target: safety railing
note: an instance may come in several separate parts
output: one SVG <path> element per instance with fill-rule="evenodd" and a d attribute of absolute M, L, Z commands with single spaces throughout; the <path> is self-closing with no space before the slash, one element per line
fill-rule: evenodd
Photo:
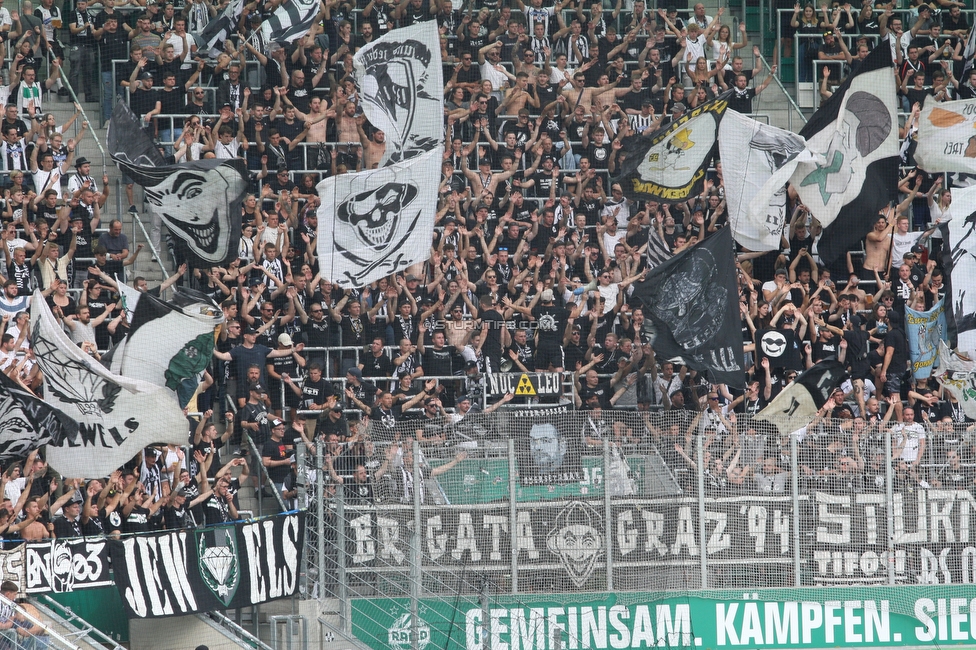
<path fill-rule="evenodd" d="M 55 648 L 59 650 L 80 650 L 79 646 L 73 643 L 20 604 L 0 595 L 0 605 L 13 620 L 14 625 L 0 632 L 0 640 L 11 648 L 30 647 L 42 647 Z M 39 627 L 40 632 L 32 630 Z"/>
<path fill-rule="evenodd" d="M 100 647 L 112 650 L 125 650 L 110 637 L 80 617 L 69 607 L 57 601 L 47 594 L 41 594 L 35 601 L 35 605 L 43 612 L 47 609 L 50 616 L 55 616 L 63 620 L 65 625 L 78 628 L 74 635 L 92 642 Z"/>

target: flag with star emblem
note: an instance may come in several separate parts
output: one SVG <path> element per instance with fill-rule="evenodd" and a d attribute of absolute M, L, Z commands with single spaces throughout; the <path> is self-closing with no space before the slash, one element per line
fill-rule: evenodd
<path fill-rule="evenodd" d="M 818 246 L 819 256 L 826 266 L 836 262 L 870 231 L 878 212 L 894 198 L 897 190 L 899 150 L 896 90 L 889 45 L 884 43 L 874 49 L 857 69 L 817 111 L 798 134 L 805 139 L 817 160 L 799 163 L 790 180 L 800 199 L 824 228 Z"/>

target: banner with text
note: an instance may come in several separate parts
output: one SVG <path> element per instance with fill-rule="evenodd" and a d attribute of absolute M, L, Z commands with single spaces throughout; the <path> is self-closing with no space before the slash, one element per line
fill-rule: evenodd
<path fill-rule="evenodd" d="M 221 526 L 137 536 L 109 543 L 116 583 L 130 618 L 175 616 L 254 605 L 293 595 L 297 591 L 304 537 L 305 514 L 301 512 Z"/>
<path fill-rule="evenodd" d="M 485 610 L 476 599 L 420 600 L 418 621 L 413 620 L 408 599 L 355 599 L 352 604 L 353 634 L 370 648 L 407 650 L 413 647 L 448 650 L 513 649 L 554 650 L 578 648 L 601 650 L 612 648 L 779 648 L 972 646 L 976 629 L 970 609 L 972 587 L 907 586 L 903 587 L 842 587 L 799 590 L 769 589 L 748 592 L 728 591 L 577 593 L 530 594 L 492 599 Z"/>
<path fill-rule="evenodd" d="M 112 584 L 107 540 L 77 539 L 73 540 L 53 539 L 49 541 L 24 543 L 10 550 L 0 551 L 0 581 L 10 581 L 17 585 L 21 594 L 65 593 L 83 589 L 108 586 Z"/>
<path fill-rule="evenodd" d="M 853 478 L 833 477 L 837 490 L 819 490 L 800 495 L 798 514 L 789 494 L 705 498 L 702 514 L 696 497 L 640 498 L 613 501 L 607 512 L 603 499 L 526 503 L 500 503 L 486 505 L 422 506 L 420 511 L 422 566 L 425 571 L 475 570 L 486 573 L 509 573 L 514 563 L 522 577 L 545 574 L 555 587 L 597 590 L 607 585 L 607 558 L 612 561 L 615 583 L 629 579 L 637 568 L 645 577 L 699 569 L 704 548 L 711 587 L 755 586 L 756 572 L 761 572 L 764 587 L 793 586 L 793 567 L 798 555 L 803 568 L 803 586 L 886 584 L 890 579 L 899 584 L 976 584 L 976 497 L 967 489 L 896 490 L 888 502 L 882 476 L 867 474 Z M 345 555 L 350 572 L 366 575 L 377 569 L 409 569 L 409 542 L 415 516 L 412 506 L 347 506 Z M 799 530 L 799 550 L 794 537 L 794 517 Z"/>

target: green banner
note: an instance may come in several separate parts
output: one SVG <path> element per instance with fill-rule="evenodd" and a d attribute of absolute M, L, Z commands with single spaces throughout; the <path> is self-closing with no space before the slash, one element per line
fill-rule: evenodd
<path fill-rule="evenodd" d="M 496 459 L 476 460 L 470 459 L 461 462 L 437 479 L 451 504 L 484 504 L 509 498 L 508 459 Z M 582 456 L 583 479 L 579 482 L 530 485 L 516 484 L 516 499 L 521 502 L 531 502 L 540 500 L 603 496 L 606 483 L 602 456 Z M 643 494 L 644 469 L 646 460 L 644 456 L 631 456 L 626 459 L 630 470 L 629 477 L 634 482 L 636 494 Z M 434 468 L 443 463 L 431 460 L 431 464 Z"/>
<path fill-rule="evenodd" d="M 483 650 L 483 635 L 488 634 L 490 650 L 565 650 L 670 647 L 713 648 L 780 648 L 973 646 L 976 641 L 976 589 L 971 585 L 771 589 L 745 593 L 738 591 L 694 591 L 677 597 L 673 592 L 585 593 L 499 597 L 489 602 L 486 615 L 476 599 L 459 597 L 456 601 L 420 600 L 418 625 L 412 624 L 408 599 L 363 599 L 353 601 L 353 632 L 363 643 L 377 650 L 410 650 L 415 632 L 418 650 Z"/>

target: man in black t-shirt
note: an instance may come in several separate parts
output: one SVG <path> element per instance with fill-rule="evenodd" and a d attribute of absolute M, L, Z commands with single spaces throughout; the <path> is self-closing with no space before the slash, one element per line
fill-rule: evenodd
<path fill-rule="evenodd" d="M 503 346 L 507 344 L 507 331 L 504 327 L 504 319 L 497 309 L 498 300 L 490 294 L 481 297 L 480 301 L 481 309 L 481 329 L 484 340 L 482 347 L 486 367 L 482 369 L 485 373 L 498 372 Z M 425 374 L 432 374 L 427 371 L 425 366 Z"/>
<path fill-rule="evenodd" d="M 881 372 L 878 378 L 884 385 L 885 394 L 896 397 L 895 405 L 897 420 L 901 421 L 901 400 L 902 380 L 907 370 L 909 357 L 907 340 L 904 332 L 902 315 L 897 311 L 888 309 L 889 329 L 884 338 L 883 357 Z"/>
<path fill-rule="evenodd" d="M 54 536 L 57 538 L 63 538 L 82 537 L 81 514 L 82 508 L 84 501 L 80 493 L 76 492 L 62 509 L 62 516 L 54 520 Z"/>
<path fill-rule="evenodd" d="M 161 105 L 159 96 L 157 91 L 153 90 L 154 77 L 152 73 L 148 71 L 144 71 L 139 74 L 140 84 L 134 88 L 130 88 L 131 92 L 129 99 L 130 107 L 133 112 L 142 119 L 147 129 L 151 120 L 145 119 L 161 113 Z"/>
<path fill-rule="evenodd" d="M 266 468 L 269 479 L 280 492 L 284 492 L 286 479 L 291 472 L 295 453 L 293 447 L 289 442 L 284 440 L 285 426 L 284 422 L 277 418 L 271 421 L 271 439 L 263 445 L 262 454 L 262 464 Z"/>
<path fill-rule="evenodd" d="M 204 509 L 207 526 L 234 521 L 238 519 L 238 513 L 233 500 L 233 496 L 230 492 L 230 481 L 226 476 L 216 481 L 213 491 L 204 504 Z"/>
<path fill-rule="evenodd" d="M 269 438 L 271 433 L 268 420 L 268 411 L 262 397 L 266 394 L 262 384 L 253 384 L 249 389 L 249 398 L 240 414 L 240 418 L 242 429 L 247 432 L 253 442 L 260 446 Z"/>
<path fill-rule="evenodd" d="M 553 289 L 546 289 L 541 292 L 540 303 L 532 309 L 532 319 L 537 324 L 536 335 L 537 350 L 535 357 L 535 370 L 545 372 L 550 370 L 554 372 L 562 372 L 564 368 L 562 341 L 570 314 L 565 308 L 556 306 Z"/>
<path fill-rule="evenodd" d="M 755 88 L 747 88 L 748 80 L 747 76 L 740 72 L 735 78 L 735 83 L 732 94 L 728 100 L 728 108 L 741 113 L 752 113 L 752 99 L 761 93 L 768 86 L 776 72 L 777 66 L 773 65 L 769 74 L 763 82 Z"/>

